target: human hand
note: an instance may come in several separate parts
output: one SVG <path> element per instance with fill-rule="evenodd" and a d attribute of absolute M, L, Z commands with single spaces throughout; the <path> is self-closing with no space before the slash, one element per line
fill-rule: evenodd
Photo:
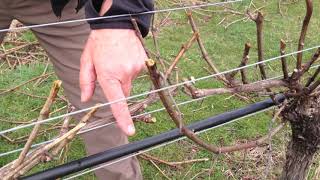
<path fill-rule="evenodd" d="M 81 101 L 84 102 L 89 101 L 94 92 L 96 79 L 101 86 L 106 97 L 109 102 L 115 101 L 129 96 L 131 90 L 132 82 L 135 78 L 145 66 L 145 61 L 147 57 L 143 47 L 134 30 L 126 29 L 103 29 L 99 30 L 93 30 L 89 36 L 88 40 L 81 58 L 80 75 Z M 111 104 L 111 109 L 119 127 L 121 128 L 124 133 L 130 136 L 135 135 L 135 128 L 126 101 L 123 101 Z"/>

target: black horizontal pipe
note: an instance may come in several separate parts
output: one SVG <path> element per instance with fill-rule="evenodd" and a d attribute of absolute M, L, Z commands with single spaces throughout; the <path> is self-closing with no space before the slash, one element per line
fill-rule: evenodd
<path fill-rule="evenodd" d="M 35 174 L 20 178 L 24 180 L 48 180 L 60 178 L 67 175 L 98 165 L 129 155 L 142 150 L 145 150 L 151 147 L 177 139 L 183 136 L 178 128 L 169 131 L 156 136 L 151 137 L 124 145 L 113 148 L 100 153 L 96 154 L 77 160 L 40 172 Z M 273 106 L 276 104 L 270 99 L 256 103 L 252 104 L 246 107 L 235 110 L 228 112 L 209 118 L 205 120 L 194 123 L 187 127 L 195 132 L 196 132 L 228 123 L 245 116 L 268 108 Z M 276 98 L 278 102 L 282 102 L 286 98 L 282 95 L 280 95 Z"/>

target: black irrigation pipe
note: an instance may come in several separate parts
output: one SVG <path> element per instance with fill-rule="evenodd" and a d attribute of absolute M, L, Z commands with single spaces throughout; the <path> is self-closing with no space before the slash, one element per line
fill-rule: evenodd
<path fill-rule="evenodd" d="M 100 153 L 96 154 L 77 160 L 34 174 L 24 177 L 19 179 L 26 180 L 48 180 L 60 178 L 67 175 L 98 165 L 132 154 L 139 151 L 148 149 L 148 148 L 174 140 L 183 137 L 178 128 L 169 131 L 156 136 L 151 137 L 124 145 L 110 149 Z M 194 123 L 187 127 L 195 132 L 196 132 L 222 125 L 233 121 L 237 119 L 256 112 L 269 108 L 276 104 L 270 99 L 268 99 L 263 101 L 252 104 L 248 106 L 212 117 L 205 120 Z M 282 102 L 286 98 L 282 95 L 280 95 L 276 97 L 277 102 Z"/>

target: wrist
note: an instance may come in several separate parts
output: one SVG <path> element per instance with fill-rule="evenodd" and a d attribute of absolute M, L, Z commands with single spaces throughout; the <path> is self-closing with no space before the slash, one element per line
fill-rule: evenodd
<path fill-rule="evenodd" d="M 136 35 L 135 30 L 129 29 L 95 29 L 91 31 L 91 36 L 90 34 L 89 38 L 95 41 L 100 41 L 107 42 L 110 44 L 116 44 L 120 42 L 123 42 L 136 41 L 137 36 Z"/>
<path fill-rule="evenodd" d="M 103 35 L 104 36 L 111 36 L 109 37 L 118 36 L 123 36 L 132 35 L 136 36 L 136 34 L 135 30 L 131 29 L 117 29 L 109 28 L 111 29 L 105 28 L 107 29 L 93 29 L 92 28 L 91 33 L 96 35 L 99 36 Z"/>

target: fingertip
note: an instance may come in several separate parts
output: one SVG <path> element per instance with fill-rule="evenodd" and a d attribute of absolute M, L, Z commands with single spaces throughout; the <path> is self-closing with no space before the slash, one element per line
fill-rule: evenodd
<path fill-rule="evenodd" d="M 133 136 L 136 132 L 135 126 L 134 125 L 132 121 L 130 122 L 125 123 L 125 121 L 118 121 L 118 127 L 128 136 Z"/>
<path fill-rule="evenodd" d="M 133 136 L 134 135 L 136 131 L 134 125 L 132 124 L 128 126 L 127 131 L 127 135 L 129 136 Z"/>

